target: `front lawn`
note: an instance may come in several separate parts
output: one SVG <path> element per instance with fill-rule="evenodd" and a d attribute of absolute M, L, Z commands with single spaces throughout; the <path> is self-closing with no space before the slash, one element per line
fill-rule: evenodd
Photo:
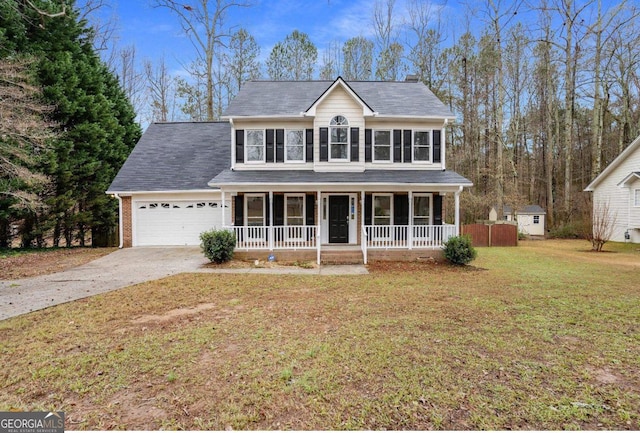
<path fill-rule="evenodd" d="M 143 284 L 0 322 L 0 410 L 65 410 L 68 429 L 187 429 L 191 430 L 268 429 L 640 429 L 640 286 L 638 282 L 640 259 L 636 251 L 591 253 L 585 241 L 524 241 L 516 248 L 481 248 L 473 267 L 459 268 L 430 263 L 370 265 L 370 276 L 338 276 L 187 274 Z"/>

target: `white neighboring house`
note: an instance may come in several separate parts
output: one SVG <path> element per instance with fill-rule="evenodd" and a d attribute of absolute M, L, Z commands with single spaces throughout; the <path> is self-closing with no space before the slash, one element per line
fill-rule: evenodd
<path fill-rule="evenodd" d="M 528 205 L 516 210 L 515 215 L 510 206 L 504 205 L 503 208 L 504 221 L 512 221 L 514 215 L 518 225 L 519 232 L 529 235 L 536 236 L 545 236 L 545 221 L 546 213 L 543 208 L 538 205 Z M 497 212 L 495 207 L 492 207 L 489 213 L 489 221 L 497 221 Z"/>
<path fill-rule="evenodd" d="M 614 229 L 610 240 L 620 242 L 626 242 L 640 243 L 640 135 L 590 183 L 584 191 L 593 192 L 593 200 L 594 212 L 604 204 L 608 204 L 610 215 L 613 221 Z"/>

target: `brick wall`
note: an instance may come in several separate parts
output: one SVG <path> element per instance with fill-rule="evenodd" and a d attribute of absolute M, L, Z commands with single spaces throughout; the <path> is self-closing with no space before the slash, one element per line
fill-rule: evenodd
<path fill-rule="evenodd" d="M 130 196 L 128 197 L 122 197 L 122 215 L 123 237 L 123 247 L 128 248 L 132 247 L 132 201 Z"/>

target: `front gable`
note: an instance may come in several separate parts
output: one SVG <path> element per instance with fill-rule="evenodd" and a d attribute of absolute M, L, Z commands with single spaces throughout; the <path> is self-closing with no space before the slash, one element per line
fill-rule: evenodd
<path fill-rule="evenodd" d="M 328 98 L 330 101 L 337 99 L 343 102 L 350 98 L 354 106 L 361 110 L 360 117 L 373 116 L 377 114 L 369 107 L 369 105 L 339 76 L 330 87 L 317 98 L 314 102 L 303 114 L 307 116 L 316 116 L 318 107 L 324 105 Z M 335 95 L 337 92 L 338 96 Z"/>

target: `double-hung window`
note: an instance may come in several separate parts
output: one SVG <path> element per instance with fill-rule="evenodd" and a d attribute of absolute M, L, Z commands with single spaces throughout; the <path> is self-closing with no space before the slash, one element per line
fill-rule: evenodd
<path fill-rule="evenodd" d="M 538 215 L 534 215 L 533 218 L 533 224 L 540 224 L 540 216 Z"/>
<path fill-rule="evenodd" d="M 258 129 L 250 129 L 246 131 L 246 141 L 245 148 L 246 156 L 245 160 L 248 162 L 265 162 L 265 135 L 264 130 Z"/>
<path fill-rule="evenodd" d="M 373 158 L 374 162 L 391 162 L 391 131 L 387 130 L 375 130 L 373 134 L 373 148 L 374 146 Z"/>
<path fill-rule="evenodd" d="M 431 131 L 414 131 L 413 150 L 413 162 L 431 162 Z"/>
<path fill-rule="evenodd" d="M 413 225 L 430 225 L 431 219 L 431 194 L 414 194 L 413 199 Z"/>
<path fill-rule="evenodd" d="M 246 225 L 253 227 L 261 227 L 265 225 L 265 198 L 264 194 L 257 194 L 251 195 L 247 194 L 245 197 L 245 203 L 246 207 L 245 211 L 246 219 Z"/>
<path fill-rule="evenodd" d="M 330 141 L 329 145 L 330 149 L 329 152 L 330 160 L 337 161 L 349 161 L 348 120 L 343 116 L 340 115 L 333 118 L 330 123 Z"/>
<path fill-rule="evenodd" d="M 304 225 L 304 195 L 286 195 L 285 216 L 286 226 L 300 226 Z"/>
<path fill-rule="evenodd" d="M 374 194 L 372 202 L 373 206 L 373 224 L 376 225 L 387 225 L 387 226 L 392 224 L 392 194 Z"/>
<path fill-rule="evenodd" d="M 636 207 L 640 207 L 640 188 L 634 190 L 634 206 Z"/>
<path fill-rule="evenodd" d="M 290 162 L 304 162 L 304 130 L 287 130 L 286 133 L 285 158 L 285 161 Z"/>

